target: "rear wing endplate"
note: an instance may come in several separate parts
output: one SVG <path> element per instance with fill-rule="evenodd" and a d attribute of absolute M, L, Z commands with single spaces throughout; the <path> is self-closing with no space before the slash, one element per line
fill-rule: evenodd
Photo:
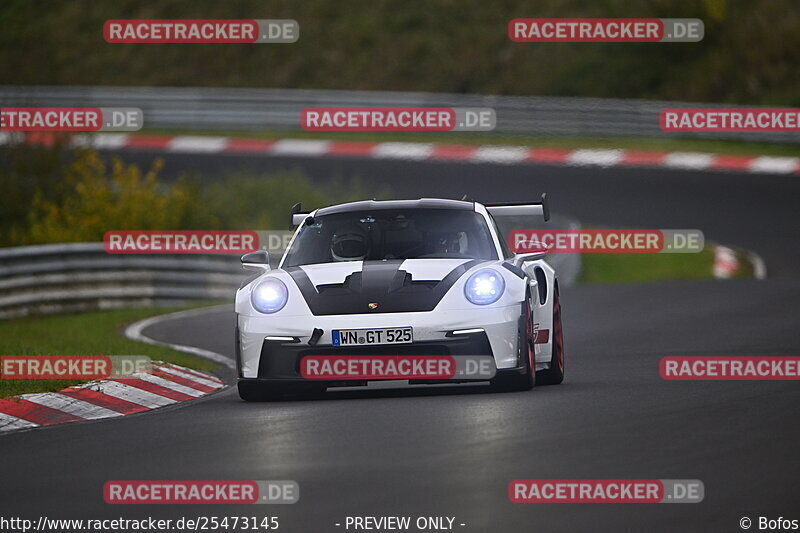
<path fill-rule="evenodd" d="M 483 204 L 491 215 L 496 216 L 529 216 L 534 215 L 543 217 L 546 222 L 550 219 L 550 213 L 547 195 L 545 192 L 541 198 L 541 202 L 517 203 L 489 203 Z"/>
<path fill-rule="evenodd" d="M 292 206 L 290 213 L 291 217 L 291 224 L 294 226 L 298 226 L 302 224 L 309 215 L 311 213 L 302 211 L 301 203 L 297 203 Z"/>

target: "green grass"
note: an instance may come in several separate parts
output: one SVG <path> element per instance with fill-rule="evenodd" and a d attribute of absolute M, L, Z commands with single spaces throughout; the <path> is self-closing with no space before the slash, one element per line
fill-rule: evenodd
<path fill-rule="evenodd" d="M 599 253 L 582 255 L 582 270 L 578 280 L 582 283 L 630 283 L 672 280 L 709 279 L 713 277 L 714 252 L 712 244 L 699 253 L 627 254 L 607 254 Z M 739 278 L 748 278 L 754 276 L 754 269 L 744 250 L 734 249 L 739 260 L 740 270 L 732 277 Z"/>
<path fill-rule="evenodd" d="M 5 355 L 143 355 L 151 358 L 201 370 L 213 370 L 219 366 L 214 363 L 164 347 L 150 345 L 128 339 L 122 333 L 125 325 L 144 318 L 186 308 L 146 308 L 90 312 L 75 314 L 20 318 L 0 322 L 0 354 Z M 23 393 L 55 391 L 84 382 L 80 380 L 26 380 L 0 379 L 0 397 L 16 396 Z"/>
<path fill-rule="evenodd" d="M 139 133 L 158 135 L 192 135 L 236 137 L 266 139 L 317 139 L 347 141 L 382 142 L 427 142 L 478 145 L 498 145 L 574 149 L 586 148 L 605 149 L 626 149 L 648 151 L 684 151 L 714 153 L 733 155 L 745 155 L 800 156 L 800 147 L 786 144 L 755 143 L 731 140 L 696 139 L 675 137 L 671 138 L 621 137 L 616 138 L 578 137 L 545 137 L 459 132 L 435 133 L 405 132 L 314 132 L 299 130 L 270 130 L 248 131 L 224 130 L 195 131 L 176 129 L 145 129 Z"/>
<path fill-rule="evenodd" d="M 700 253 L 673 253 L 654 254 L 648 253 L 632 254 L 596 253 L 583 254 L 581 258 L 582 262 L 582 270 L 578 281 L 582 283 L 630 283 L 685 279 L 706 279 L 714 277 L 712 269 L 714 257 L 713 250 L 708 247 Z"/>

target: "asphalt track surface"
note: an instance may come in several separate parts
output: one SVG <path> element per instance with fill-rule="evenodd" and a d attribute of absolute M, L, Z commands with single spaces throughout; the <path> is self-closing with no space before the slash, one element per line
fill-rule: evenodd
<path fill-rule="evenodd" d="M 259 170 L 300 167 L 319 181 L 329 172 L 356 173 L 391 185 L 397 196 L 471 196 L 488 201 L 513 200 L 550 192 L 555 210 L 594 224 L 666 228 L 700 228 L 709 239 L 754 249 L 767 261 L 768 280 L 668 282 L 652 284 L 575 286 L 563 291 L 567 362 L 566 383 L 522 393 L 498 394 L 480 386 L 329 393 L 323 400 L 249 404 L 241 402 L 233 389 L 175 408 L 121 418 L 10 434 L 0 437 L 0 516 L 68 518 L 278 515 L 282 531 L 342 531 L 345 516 L 454 516 L 463 531 L 739 531 L 740 517 L 799 518 L 800 387 L 794 382 L 667 382 L 658 377 L 658 362 L 664 355 L 800 355 L 800 302 L 798 178 L 749 174 L 398 162 L 169 156 L 166 169 L 199 168 L 212 180 L 221 172 L 248 165 Z M 300 484 L 300 502 L 290 506 L 114 506 L 103 503 L 102 485 L 111 479 L 293 479 Z M 706 498 L 699 504 L 511 504 L 506 494 L 509 481 L 520 478 L 702 479 Z M 218 308 L 206 314 L 151 326 L 144 333 L 159 339 L 198 346 L 233 356 L 233 315 L 231 310 Z"/>

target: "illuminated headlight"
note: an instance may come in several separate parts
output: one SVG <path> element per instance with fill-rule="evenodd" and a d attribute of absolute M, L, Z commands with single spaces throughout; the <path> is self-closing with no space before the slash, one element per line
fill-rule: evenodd
<path fill-rule="evenodd" d="M 468 279 L 465 285 L 465 297 L 472 303 L 478 305 L 487 305 L 496 302 L 503 294 L 505 287 L 505 282 L 503 278 L 499 273 L 492 269 L 485 269 L 472 274 Z"/>
<path fill-rule="evenodd" d="M 257 284 L 251 293 L 251 301 L 254 308 L 261 313 L 274 313 L 280 310 L 286 305 L 288 298 L 288 290 L 285 284 L 280 280 L 273 277 L 269 277 Z"/>

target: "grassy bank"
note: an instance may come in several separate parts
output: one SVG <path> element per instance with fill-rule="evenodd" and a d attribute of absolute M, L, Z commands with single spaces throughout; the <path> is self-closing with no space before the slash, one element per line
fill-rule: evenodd
<path fill-rule="evenodd" d="M 0 4 L 0 79 L 11 84 L 206 86 L 386 90 L 497 94 L 611 97 L 785 105 L 799 105 L 797 65 L 800 61 L 800 11 L 793 0 L 758 2 L 743 0 L 610 0 L 581 1 L 543 0 L 535 3 L 518 0 L 445 0 L 433 2 L 420 0 L 355 0 L 345 3 L 328 0 L 291 0 L 218 2 L 211 0 L 172 0 L 168 2 L 102 2 L 83 0 L 64 2 L 32 2 L 28 0 L 6 0 Z M 701 18 L 705 27 L 705 38 L 699 43 L 519 43 L 510 41 L 506 28 L 511 19 L 526 17 L 608 17 Z M 297 19 L 301 38 L 294 44 L 108 44 L 102 37 L 103 23 L 109 19 Z"/>
<path fill-rule="evenodd" d="M 706 279 L 713 278 L 714 252 L 712 246 L 708 246 L 700 253 L 626 254 L 607 254 L 599 253 L 582 255 L 582 270 L 578 280 L 581 283 L 630 283 L 675 280 Z M 750 277 L 754 275 L 753 267 L 743 250 L 734 250 L 741 268 L 733 277 Z"/>
<path fill-rule="evenodd" d="M 211 371 L 218 367 L 215 363 L 164 347 L 150 345 L 128 339 L 121 334 L 125 325 L 138 320 L 181 309 L 177 308 L 142 308 L 136 309 L 91 312 L 75 314 L 24 318 L 0 321 L 0 354 L 5 355 L 143 355 L 155 359 L 197 369 Z M 55 391 L 83 382 L 79 380 L 28 380 L 0 379 L 0 397 L 14 396 L 25 393 Z"/>
<path fill-rule="evenodd" d="M 683 279 L 705 279 L 713 277 L 713 267 L 714 255 L 712 250 L 706 249 L 700 253 L 672 254 L 627 254 L 597 253 L 583 254 L 581 258 L 583 267 L 579 279 L 580 283 L 619 283 L 642 282 Z"/>

